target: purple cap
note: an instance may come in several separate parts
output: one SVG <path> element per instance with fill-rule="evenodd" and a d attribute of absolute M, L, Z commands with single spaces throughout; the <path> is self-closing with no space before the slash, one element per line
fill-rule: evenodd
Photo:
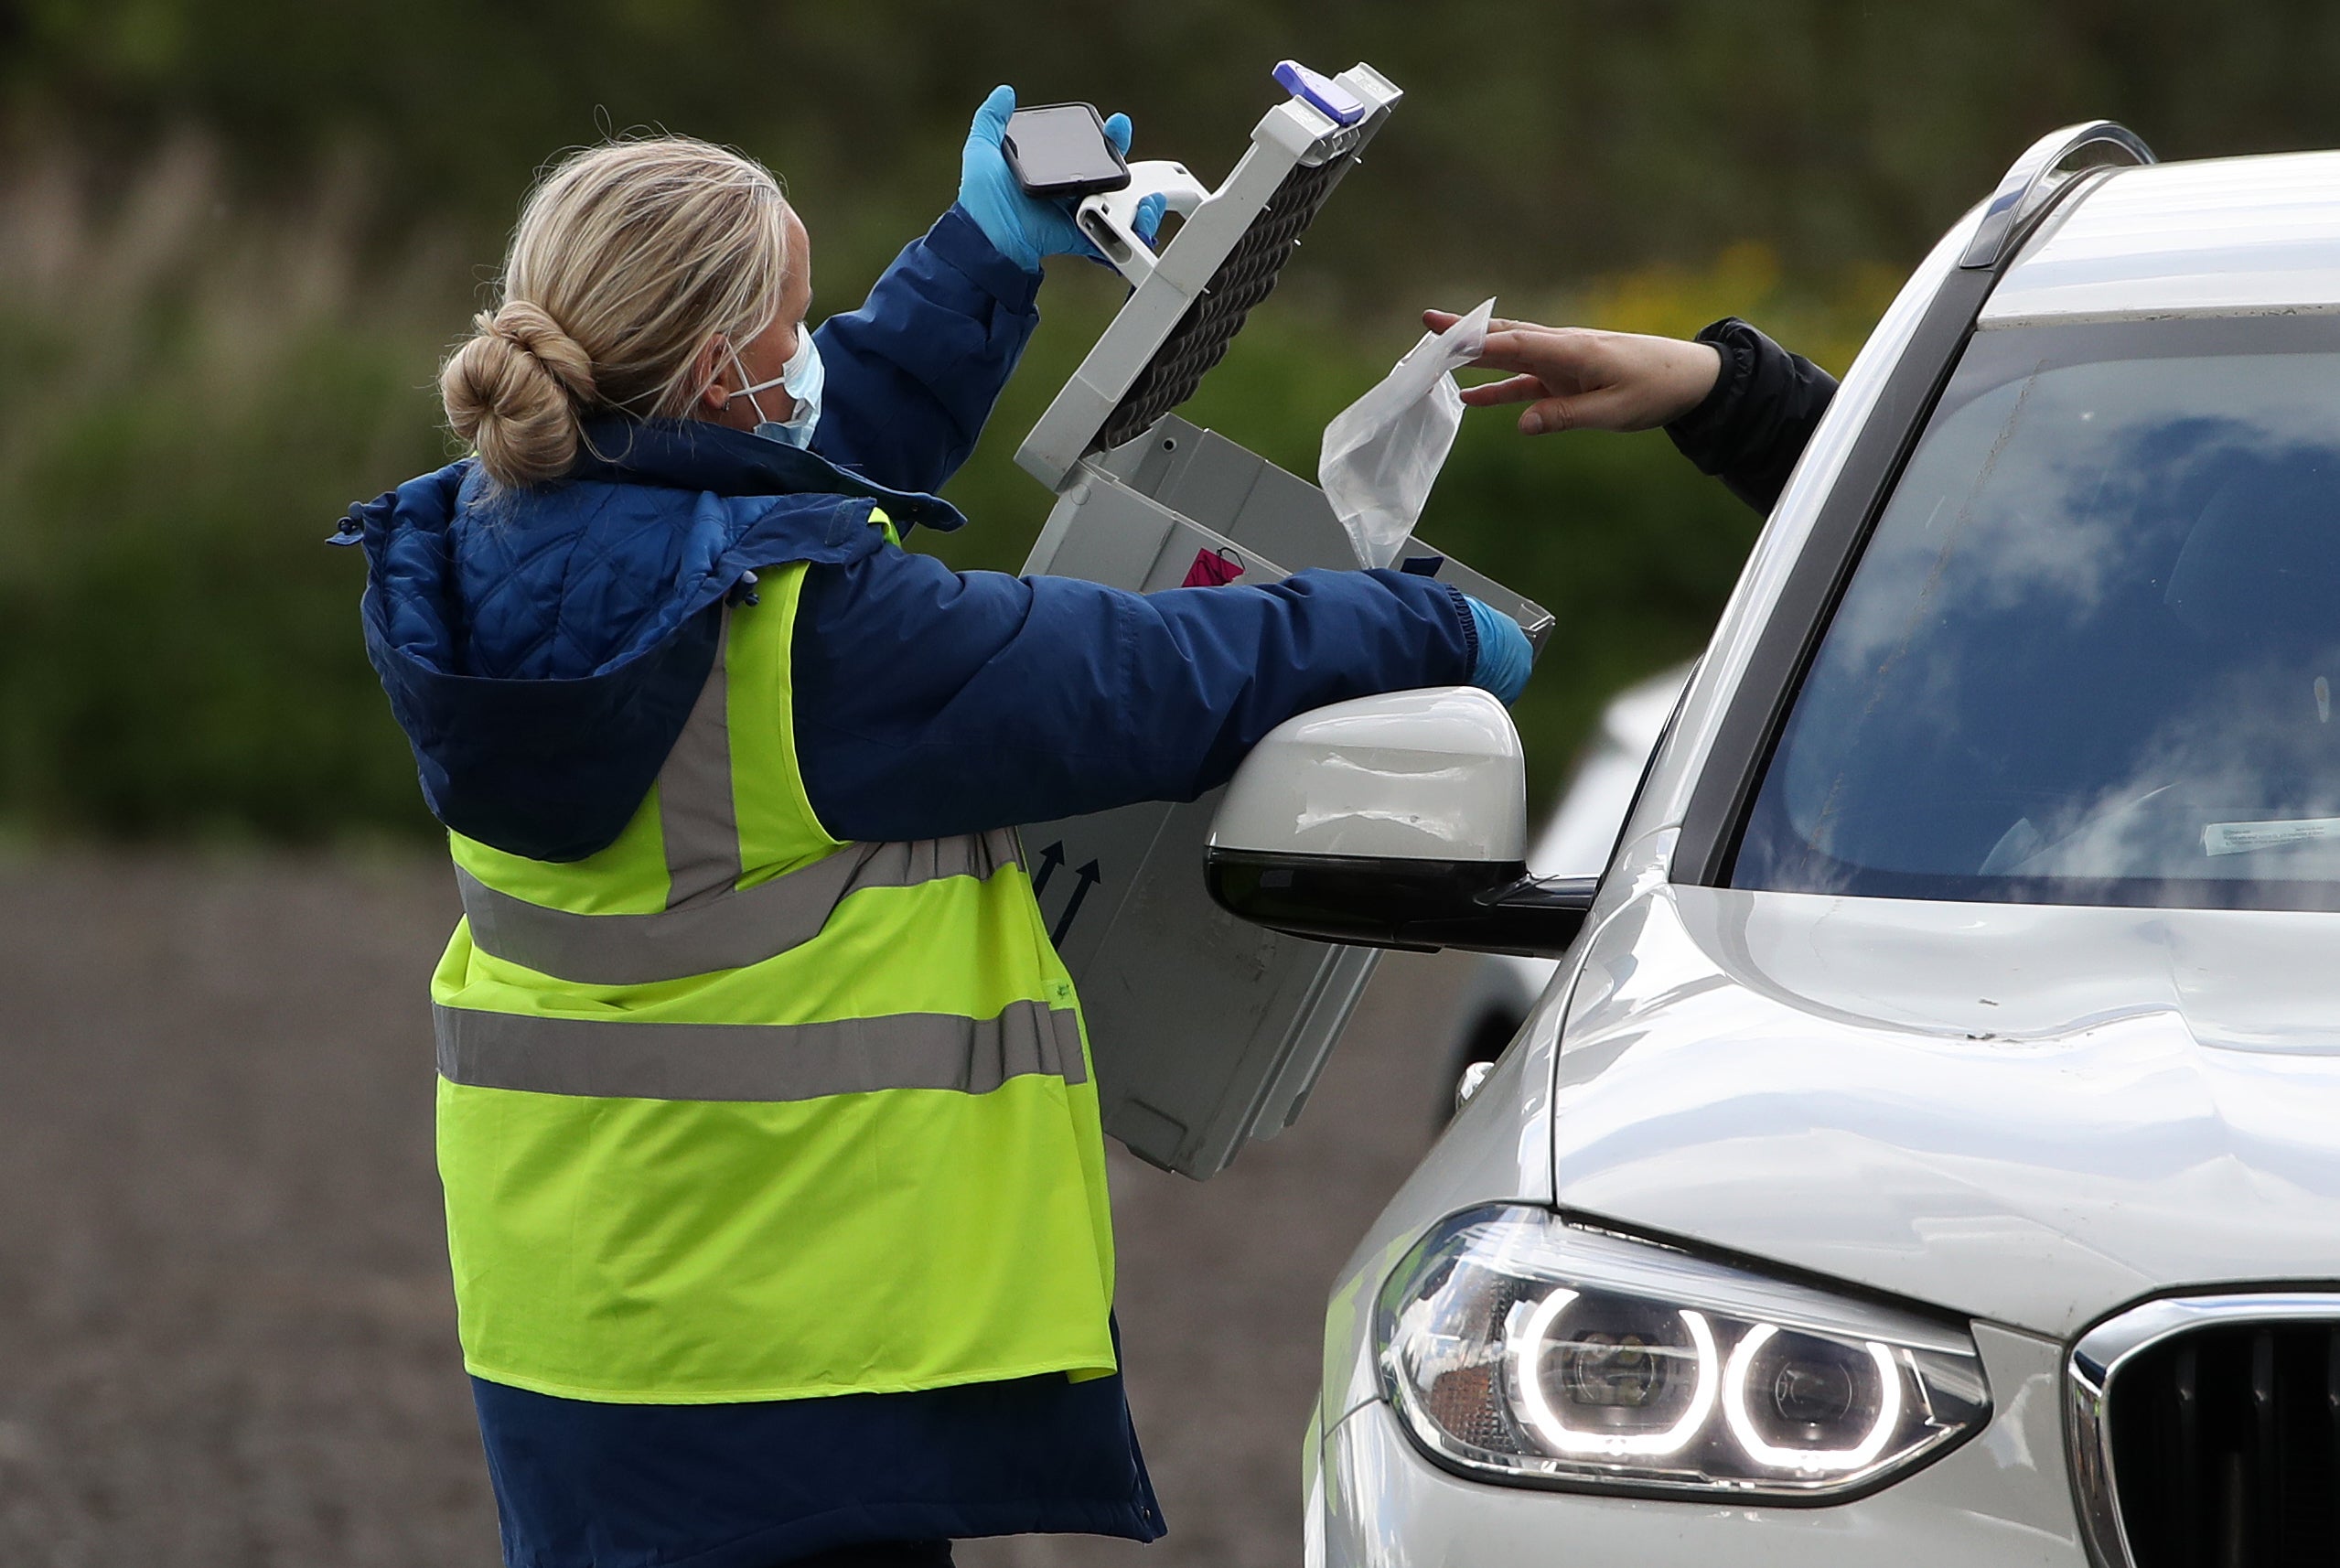
<path fill-rule="evenodd" d="M 1337 124 L 1344 125 L 1355 124 L 1368 114 L 1368 104 L 1340 82 L 1289 59 L 1275 65 L 1272 77 L 1291 93 L 1315 107 Z"/>

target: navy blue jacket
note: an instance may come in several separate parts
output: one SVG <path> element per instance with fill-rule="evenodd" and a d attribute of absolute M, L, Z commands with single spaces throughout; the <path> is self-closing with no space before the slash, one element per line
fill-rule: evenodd
<path fill-rule="evenodd" d="M 719 604 L 767 567 L 810 562 L 792 650 L 798 753 L 813 810 L 834 835 L 856 841 L 923 838 L 1042 821 L 1146 799 L 1190 799 L 1222 781 L 1261 734 L 1297 712 L 1355 695 L 1469 679 L 1476 634 L 1461 596 L 1433 580 L 1388 572 L 1307 572 L 1279 585 L 1132 594 L 1069 579 L 960 572 L 888 542 L 869 516 L 878 507 L 899 527 L 958 528 L 963 520 L 932 493 L 965 458 L 1035 324 L 1036 276 L 1005 261 L 956 208 L 897 258 L 862 308 L 818 329 L 828 392 L 811 453 L 701 423 L 606 424 L 590 432 L 593 455 L 560 485 L 498 496 L 467 459 L 353 509 L 339 539 L 363 544 L 370 573 L 361 611 L 367 642 L 437 817 L 464 833 L 535 859 L 575 860 L 611 843 L 648 790 L 712 665 Z M 585 1404 L 479 1381 L 475 1389 L 513 1564 L 758 1565 L 863 1541 L 1069 1530 L 1152 1539 L 1162 1531 L 1117 1377 L 1076 1385 L 1057 1377 L 923 1393 L 685 1408 Z"/>

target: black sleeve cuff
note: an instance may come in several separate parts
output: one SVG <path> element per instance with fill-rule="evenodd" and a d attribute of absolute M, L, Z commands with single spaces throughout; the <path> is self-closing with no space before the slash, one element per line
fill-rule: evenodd
<path fill-rule="evenodd" d="M 1768 342 L 1755 329 L 1735 317 L 1728 317 L 1701 328 L 1693 340 L 1715 348 L 1722 361 L 1714 385 L 1697 406 L 1665 427 L 1669 437 L 1701 471 L 1712 475 L 1720 472 L 1719 454 L 1733 433 L 1755 371 L 1755 350 L 1751 338 Z"/>
<path fill-rule="evenodd" d="M 1702 328 L 1695 339 L 1716 348 L 1723 360 L 1715 386 L 1695 409 L 1666 427 L 1669 437 L 1701 471 L 1722 478 L 1726 487 L 1758 510 L 1769 511 L 1835 392 L 1835 379 L 1801 356 L 1791 354 L 1745 321 L 1729 317 Z"/>

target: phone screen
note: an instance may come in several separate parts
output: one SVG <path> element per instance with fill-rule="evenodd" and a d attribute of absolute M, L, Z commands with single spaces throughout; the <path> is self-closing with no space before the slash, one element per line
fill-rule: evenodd
<path fill-rule="evenodd" d="M 1016 111 L 1009 120 L 1005 136 L 1014 167 L 1025 189 L 1036 192 L 1092 191 L 1119 188 L 1128 178 L 1122 157 L 1105 136 L 1097 113 L 1087 104 L 1070 103 Z"/>

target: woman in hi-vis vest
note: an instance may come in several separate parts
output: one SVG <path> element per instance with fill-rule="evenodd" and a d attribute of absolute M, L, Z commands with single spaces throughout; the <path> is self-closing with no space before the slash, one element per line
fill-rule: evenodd
<path fill-rule="evenodd" d="M 1513 697 L 1529 664 L 1519 628 L 1436 581 L 1389 572 L 1305 572 L 1280 584 L 1132 595 L 1075 580 L 954 572 L 899 540 L 964 521 L 933 494 L 967 456 L 1034 326 L 1043 257 L 1085 251 L 1065 205 L 1024 195 L 999 151 L 1013 93 L 1000 89 L 976 116 L 957 203 L 893 263 L 861 308 L 810 327 L 815 249 L 771 173 L 739 154 L 683 138 L 628 141 L 565 157 L 528 195 L 500 277 L 501 300 L 444 368 L 446 416 L 475 454 L 353 510 L 341 537 L 364 547 L 366 642 L 449 839 L 466 912 L 435 972 L 438 1143 L 460 1326 L 510 1563 L 537 1568 L 764 1568 L 793 1563 L 945 1563 L 952 1538 L 1044 1530 L 1154 1539 L 1164 1531 L 1126 1407 L 1111 1323 L 1113 1258 L 1099 1116 L 1075 995 L 1037 911 L 1014 826 L 1211 789 L 1273 725 L 1314 706 L 1388 690 L 1472 681 Z"/>

